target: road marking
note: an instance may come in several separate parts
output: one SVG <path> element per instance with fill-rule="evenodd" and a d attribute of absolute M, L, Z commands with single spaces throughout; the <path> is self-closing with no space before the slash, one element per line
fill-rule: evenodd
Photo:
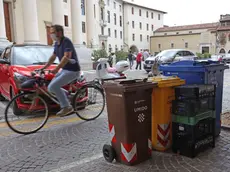
<path fill-rule="evenodd" d="M 82 165 L 98 159 L 103 157 L 103 156 L 102 152 L 101 154 L 98 154 L 88 158 L 83 159 L 79 161 L 73 162 L 69 164 L 62 166 L 56 169 L 54 169 L 48 172 L 62 172 L 68 170 L 69 170 L 80 165 Z"/>

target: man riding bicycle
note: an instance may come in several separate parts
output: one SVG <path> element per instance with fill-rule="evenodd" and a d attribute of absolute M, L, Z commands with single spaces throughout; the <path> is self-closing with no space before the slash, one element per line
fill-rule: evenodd
<path fill-rule="evenodd" d="M 68 84 L 72 81 L 80 77 L 80 70 L 81 70 L 76 51 L 72 42 L 70 39 L 64 36 L 64 30 L 62 26 L 60 25 L 53 25 L 50 29 L 50 35 L 53 41 L 55 41 L 54 50 L 53 55 L 49 58 L 48 63 L 40 70 L 43 70 L 49 67 L 55 61 L 56 57 L 58 57 L 60 62 L 55 69 L 51 71 L 53 73 L 57 75 L 52 79 L 52 80 L 48 87 L 48 91 L 54 93 L 56 96 L 60 104 L 61 110 L 56 115 L 62 117 L 70 114 L 74 111 L 68 99 L 66 94 L 62 89 L 62 87 Z M 60 72 L 58 71 L 62 68 Z"/>

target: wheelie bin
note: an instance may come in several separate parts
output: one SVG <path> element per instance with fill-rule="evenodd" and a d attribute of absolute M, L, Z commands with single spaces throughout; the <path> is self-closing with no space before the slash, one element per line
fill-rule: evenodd
<path fill-rule="evenodd" d="M 216 108 L 215 106 L 216 112 L 216 136 L 220 135 L 221 129 L 221 120 L 222 106 L 223 88 L 224 70 L 230 68 L 226 65 L 218 62 L 210 61 L 198 62 L 200 61 L 178 61 L 180 62 L 175 62 L 169 65 L 163 65 L 159 68 L 163 73 L 163 75 L 168 76 L 177 76 L 182 79 L 186 79 L 186 84 L 212 84 L 216 85 L 216 101 L 215 99 Z"/>
<path fill-rule="evenodd" d="M 106 96 L 108 117 L 110 140 L 111 138 L 111 145 L 103 145 L 103 154 L 106 161 L 112 162 L 115 158 L 117 162 L 128 165 L 135 165 L 140 163 L 150 158 L 152 153 L 151 136 L 151 95 L 153 88 L 157 84 L 153 82 L 148 82 L 141 80 L 117 80 L 104 83 L 104 85 Z"/>
<path fill-rule="evenodd" d="M 174 87 L 182 85 L 186 84 L 185 83 L 185 81 L 177 77 L 154 77 L 148 79 L 154 82 L 157 82 L 157 88 L 154 88 L 152 94 L 152 143 L 153 149 L 160 151 L 164 151 L 171 147 L 172 141 L 172 102 L 175 98 L 175 92 Z"/>

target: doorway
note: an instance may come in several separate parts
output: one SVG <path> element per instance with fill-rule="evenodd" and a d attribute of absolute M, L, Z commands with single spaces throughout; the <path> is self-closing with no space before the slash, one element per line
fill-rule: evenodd
<path fill-rule="evenodd" d="M 49 45 L 53 45 L 53 41 L 50 36 L 50 29 L 51 27 L 50 26 L 46 26 L 47 38 L 47 44 Z"/>
<path fill-rule="evenodd" d="M 11 28 L 10 15 L 10 9 L 9 11 L 10 3 L 8 2 L 4 2 L 4 14 L 5 22 L 6 36 L 9 41 L 12 42 Z"/>

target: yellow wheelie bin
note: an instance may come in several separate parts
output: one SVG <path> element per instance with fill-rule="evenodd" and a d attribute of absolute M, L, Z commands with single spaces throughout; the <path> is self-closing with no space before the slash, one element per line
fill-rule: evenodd
<path fill-rule="evenodd" d="M 176 77 L 170 77 L 160 76 L 156 77 L 148 78 L 152 81 L 158 83 L 158 87 L 153 89 L 152 96 L 152 143 L 153 149 L 160 151 L 164 151 L 171 147 L 172 141 L 172 116 L 171 112 L 172 106 L 172 102 L 175 98 L 175 94 L 174 87 L 178 86 L 183 85 L 185 84 L 185 80 L 181 80 L 180 78 Z"/>

